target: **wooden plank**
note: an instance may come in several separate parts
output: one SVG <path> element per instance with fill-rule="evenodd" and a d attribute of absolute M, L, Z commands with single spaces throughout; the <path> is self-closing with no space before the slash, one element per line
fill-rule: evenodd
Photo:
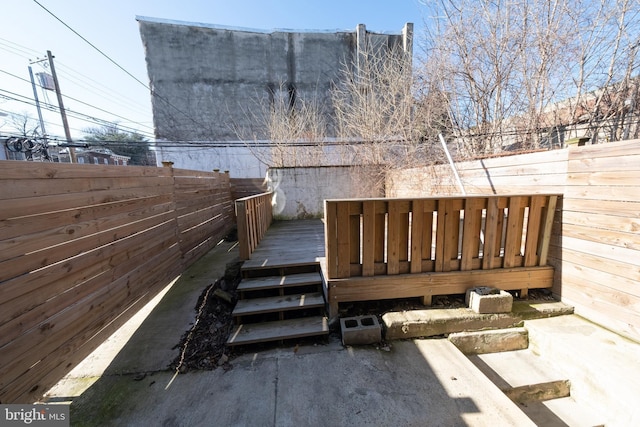
<path fill-rule="evenodd" d="M 93 293 L 125 275 L 150 259 L 164 253 L 168 259 L 175 254 L 176 248 L 166 237 L 160 236 L 156 239 L 141 239 L 138 246 L 132 246 L 125 250 L 120 249 L 120 253 L 112 252 L 114 256 L 102 258 L 97 264 L 94 257 L 84 257 L 84 263 L 89 265 L 84 269 L 76 265 L 78 271 L 51 267 L 40 276 L 40 280 L 26 280 L 21 277 L 8 283 L 7 295 L 0 305 L 0 347 L 29 329 Z M 10 291 L 20 285 L 20 298 L 10 299 Z"/>
<path fill-rule="evenodd" d="M 128 275 L 114 282 L 109 286 L 102 287 L 99 291 L 74 305 L 72 309 L 67 309 L 62 314 L 48 320 L 39 327 L 32 329 L 7 345 L 3 347 L 2 359 L 0 365 L 0 390 L 20 376 L 23 372 L 41 359 L 45 355 L 55 351 L 69 341 L 77 340 L 81 338 L 86 339 L 96 332 L 114 317 L 121 313 L 124 308 L 139 297 L 140 293 L 131 287 L 130 283 L 135 283 L 138 289 L 143 289 L 150 283 L 154 283 L 158 278 L 153 271 L 157 271 L 160 276 L 165 277 L 166 269 L 161 262 L 166 258 L 162 256 L 142 265 Z M 35 349 L 33 343 L 38 343 Z"/>
<path fill-rule="evenodd" d="M 411 220 L 411 248 L 410 273 L 419 273 L 422 271 L 423 247 L 423 233 L 424 217 L 425 217 L 423 200 L 417 199 L 413 201 Z"/>
<path fill-rule="evenodd" d="M 564 197 L 570 199 L 583 199 L 607 201 L 616 201 L 620 202 L 631 201 L 635 202 L 640 201 L 640 186 L 591 186 L 587 187 L 583 186 L 575 186 L 567 185 L 564 193 Z"/>
<path fill-rule="evenodd" d="M 380 235 L 376 233 L 375 221 L 376 217 L 375 212 L 375 201 L 363 201 L 363 242 L 362 251 L 363 255 L 362 266 L 362 276 L 372 276 L 374 273 L 376 239 L 384 239 L 384 234 Z"/>
<path fill-rule="evenodd" d="M 173 221 L 173 213 L 166 212 L 126 224 L 111 230 L 107 230 L 91 235 L 69 241 L 64 244 L 42 248 L 42 250 L 0 262 L 0 281 L 4 281 L 46 266 L 111 243 L 135 234 L 155 229 Z"/>
<path fill-rule="evenodd" d="M 399 213 L 398 223 L 399 239 L 398 255 L 399 253 L 399 262 L 408 262 L 409 258 L 409 254 L 410 248 L 409 249 L 410 239 L 410 213 L 403 211 Z"/>
<path fill-rule="evenodd" d="M 227 342 L 229 346 L 251 344 L 260 342 L 264 342 L 328 334 L 329 330 L 327 318 L 323 317 L 311 317 L 307 318 L 295 319 L 273 322 L 266 322 L 254 324 L 240 325 L 233 330 Z"/>
<path fill-rule="evenodd" d="M 385 249 L 386 245 L 385 243 L 387 215 L 386 213 L 388 210 L 387 203 L 382 201 L 375 201 L 375 209 L 376 213 L 375 218 L 375 236 L 374 259 L 376 263 L 382 263 L 385 259 Z"/>
<path fill-rule="evenodd" d="M 350 248 L 349 263 L 352 264 L 360 264 L 361 237 L 361 214 L 351 215 L 349 217 L 350 224 L 349 225 L 349 250 Z"/>
<path fill-rule="evenodd" d="M 329 280 L 329 298 L 331 302 L 343 302 L 401 298 L 420 297 L 427 295 L 444 295 L 465 293 L 468 288 L 490 283 L 494 286 L 504 290 L 518 290 L 524 288 L 532 289 L 539 288 L 550 288 L 553 284 L 553 267 L 518 267 L 506 269 L 459 271 L 395 275 L 395 276 L 354 277 L 346 279 L 335 279 Z"/>
<path fill-rule="evenodd" d="M 494 259 L 494 255 L 496 251 L 496 242 L 499 250 L 499 245 L 501 230 L 499 219 L 502 215 L 502 211 L 498 207 L 498 197 L 490 197 L 487 202 L 487 210 L 485 224 L 485 240 L 483 248 L 483 257 L 482 268 L 485 270 L 495 268 Z"/>
<path fill-rule="evenodd" d="M 640 219 L 634 216 L 630 217 L 615 216 L 615 221 L 612 221 L 612 217 L 606 214 L 564 211 L 563 212 L 563 224 L 579 225 L 595 229 L 600 229 L 630 233 L 637 233 L 640 228 Z M 599 202 L 604 205 L 608 202 Z"/>
<path fill-rule="evenodd" d="M 549 247 L 556 207 L 558 199 L 558 196 L 549 196 L 544 214 L 543 230 L 541 236 L 541 242 L 539 250 L 539 265 L 543 266 L 547 264 L 547 256 L 548 258 Z"/>
<path fill-rule="evenodd" d="M 432 246 L 435 233 L 434 230 L 434 211 L 432 210 L 430 211 L 425 211 L 423 218 L 423 224 L 422 247 L 422 258 L 424 264 L 424 260 L 425 261 L 431 261 L 435 260 L 435 256 L 432 252 L 433 248 Z M 422 271 L 433 271 L 431 270 L 425 270 L 423 263 L 423 267 Z"/>
<path fill-rule="evenodd" d="M 0 218 L 5 219 L 25 216 L 83 207 L 88 206 L 147 197 L 164 194 L 171 194 L 173 188 L 170 184 L 166 186 L 151 188 L 134 188 L 96 191 L 84 193 L 72 194 L 47 195 L 39 197 L 7 199 L 0 204 Z"/>
<path fill-rule="evenodd" d="M 592 227 L 588 225 L 577 225 L 564 223 L 562 228 L 563 236 L 584 240 L 588 242 L 598 243 L 609 246 L 615 246 L 626 249 L 640 251 L 640 240 L 637 232 L 623 232 L 615 230 L 604 229 L 597 227 Z"/>
<path fill-rule="evenodd" d="M 87 236 L 93 236 L 99 233 L 131 225 L 150 218 L 159 218 L 159 215 L 168 214 L 172 215 L 173 205 L 170 201 L 159 205 L 144 206 L 139 208 L 133 204 L 128 206 L 128 211 L 119 213 L 101 212 L 101 216 L 81 222 L 77 222 L 65 215 L 70 221 L 65 224 L 52 224 L 45 230 L 34 232 L 28 229 L 23 229 L 20 235 L 4 240 L 0 240 L 0 261 L 10 260 L 28 254 L 32 255 L 49 247 L 57 247 L 66 243 L 70 243 Z"/>
<path fill-rule="evenodd" d="M 510 268 L 516 266 L 515 260 L 517 255 L 519 255 L 522 241 L 522 218 L 524 214 L 521 207 L 522 203 L 522 198 L 518 196 L 510 197 L 507 223 L 504 260 L 504 268 Z"/>
<path fill-rule="evenodd" d="M 338 268 L 337 277 L 343 278 L 345 277 L 349 277 L 350 273 L 350 232 L 349 209 L 349 205 L 344 203 L 339 203 L 337 206 L 337 215 L 336 219 L 337 229 L 337 262 Z"/>
<path fill-rule="evenodd" d="M 287 311 L 303 309 L 316 308 L 324 307 L 325 302 L 321 293 L 312 293 L 308 294 L 300 294 L 271 297 L 243 299 L 238 301 L 233 311 L 233 316 L 240 316 Z"/>
<path fill-rule="evenodd" d="M 602 157 L 599 155 L 591 157 L 567 161 L 568 174 L 592 171 L 633 171 L 638 169 L 638 164 L 640 164 L 640 150 L 636 150 L 624 156 Z"/>
<path fill-rule="evenodd" d="M 174 261 L 170 258 L 177 249 L 177 245 L 173 244 L 167 236 L 172 236 L 172 230 L 168 229 L 166 234 L 153 237 L 146 235 L 137 236 L 126 245 L 110 246 L 104 251 L 99 251 L 79 257 L 67 265 L 56 265 L 43 269 L 36 274 L 22 276 L 4 283 L 3 299 L 0 305 L 0 323 L 21 322 L 17 329 L 29 327 L 29 319 L 41 319 L 47 312 L 47 307 L 51 306 L 53 310 L 70 303 L 98 288 L 109 286 L 111 282 L 118 279 L 150 258 L 165 252 L 169 264 Z M 104 254 L 111 254 L 111 256 L 100 257 Z"/>
<path fill-rule="evenodd" d="M 630 249 L 620 246 L 615 246 L 567 236 L 562 236 L 562 246 L 563 250 L 573 250 L 589 254 L 600 257 L 605 260 L 610 260 L 632 264 L 638 264 L 638 259 L 640 259 L 640 251 L 634 249 Z"/>
<path fill-rule="evenodd" d="M 591 186 L 638 186 L 638 182 L 640 182 L 640 170 L 630 170 L 620 171 L 618 170 L 594 171 L 587 168 L 586 172 L 571 172 L 568 176 L 568 182 L 570 185 Z"/>
<path fill-rule="evenodd" d="M 460 224 L 460 210 L 455 205 L 453 200 L 448 200 L 445 204 L 446 211 L 445 212 L 445 220 L 444 263 L 443 271 L 451 271 L 451 260 L 456 260 L 458 257 L 459 230 Z"/>
<path fill-rule="evenodd" d="M 47 179 L 92 178 L 96 176 L 127 177 L 138 177 L 142 176 L 155 177 L 162 176 L 171 177 L 171 170 L 164 168 L 156 168 L 130 165 L 125 168 L 121 166 L 107 165 L 89 165 L 62 163 L 30 162 L 20 162 L 4 160 L 0 160 L 0 179 L 20 179 L 24 180 L 33 179 Z"/>
<path fill-rule="evenodd" d="M 640 140 L 636 139 L 637 140 L 622 141 L 604 144 L 589 145 L 567 150 L 569 155 L 568 160 L 571 161 L 581 159 L 586 159 L 594 157 L 624 157 L 630 155 L 637 155 L 640 147 Z"/>
<path fill-rule="evenodd" d="M 67 225 L 98 220 L 106 216 L 115 216 L 121 214 L 142 211 L 170 203 L 172 199 L 170 193 L 133 199 L 75 208 L 24 216 L 9 219 L 0 217 L 0 241 L 27 234 L 32 234 Z"/>
<path fill-rule="evenodd" d="M 399 203 L 395 201 L 389 201 L 389 215 L 387 254 L 387 275 L 394 275 L 399 273 L 401 234 L 400 228 L 401 224 L 401 216 Z"/>
<path fill-rule="evenodd" d="M 640 293 L 637 289 L 637 285 L 633 281 L 624 279 L 614 274 L 611 274 L 581 265 L 565 263 L 562 268 L 563 270 L 563 282 L 566 280 L 570 285 L 571 290 L 575 292 L 580 292 L 594 297 L 592 304 L 599 302 L 604 302 L 620 309 L 626 309 L 635 311 L 640 313 Z M 617 317 L 616 312 L 610 312 L 611 317 Z M 612 284 L 608 286 L 605 284 Z"/>
<path fill-rule="evenodd" d="M 564 199 L 562 210 L 564 219 L 565 213 L 572 212 L 577 212 L 583 214 L 588 214 L 592 213 L 599 214 L 603 214 L 613 218 L 619 217 L 626 218 L 636 218 L 640 219 L 640 201 L 610 201 L 604 202 L 599 200 L 577 199 Z"/>
<path fill-rule="evenodd" d="M 539 241 L 541 230 L 544 230 L 544 224 L 541 224 L 542 218 L 542 210 L 547 200 L 547 196 L 532 196 L 529 208 L 527 226 L 524 256 L 524 265 L 525 267 L 538 265 L 538 253 Z"/>
<path fill-rule="evenodd" d="M 449 263 L 446 259 L 445 247 L 446 245 L 445 238 L 446 240 L 447 214 L 447 199 L 441 200 L 438 201 L 437 220 L 437 224 L 435 248 L 435 271 L 438 272 L 447 271 Z"/>
<path fill-rule="evenodd" d="M 276 289 L 308 285 L 321 284 L 322 282 L 322 278 L 319 273 L 314 272 L 312 273 L 308 273 L 294 274 L 282 276 L 275 276 L 251 278 L 246 278 L 242 279 L 237 288 L 238 291 L 247 291 L 271 289 Z"/>
<path fill-rule="evenodd" d="M 466 199 L 464 210 L 464 215 L 462 241 L 461 270 L 471 270 L 473 263 L 473 259 L 479 257 L 479 246 L 482 216 L 481 211 L 483 204 L 483 199 Z"/>
<path fill-rule="evenodd" d="M 60 180 L 56 179 L 19 179 L 15 180 L 11 179 L 2 179 L 3 184 L 0 188 L 0 200 L 38 197 L 67 194 L 84 193 L 116 189 L 152 188 L 165 186 L 171 182 L 169 177 L 103 177 L 96 175 L 90 179 L 80 178 Z"/>

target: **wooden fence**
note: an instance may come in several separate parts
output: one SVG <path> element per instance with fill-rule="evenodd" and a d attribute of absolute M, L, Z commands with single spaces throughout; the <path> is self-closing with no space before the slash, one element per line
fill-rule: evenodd
<path fill-rule="evenodd" d="M 267 187 L 266 182 L 264 178 L 230 178 L 232 195 L 234 200 L 259 194 L 263 193 L 267 191 Z"/>
<path fill-rule="evenodd" d="M 187 266 L 215 245 L 233 226 L 233 213 L 228 174 L 186 171 L 178 169 L 0 161 L 0 399 L 2 403 L 31 402 L 37 398 L 93 350 Z"/>
<path fill-rule="evenodd" d="M 456 165 L 467 193 L 482 194 L 504 194 L 512 191 L 534 193 L 558 193 L 563 195 L 559 204 L 549 248 L 549 263 L 555 267 L 554 292 L 565 302 L 574 306 L 577 313 L 640 342 L 640 220 L 640 140 L 627 141 L 462 162 Z M 420 197 L 452 194 L 458 191 L 451 170 L 448 165 L 391 172 L 387 178 L 388 197 Z"/>
<path fill-rule="evenodd" d="M 268 229 L 273 219 L 272 212 L 272 193 L 268 192 L 239 199 L 235 201 L 237 219 L 238 241 L 241 260 L 248 260 Z"/>
<path fill-rule="evenodd" d="M 504 289 L 520 289 L 524 292 L 531 287 L 550 287 L 552 270 L 546 268 L 542 274 L 548 278 L 534 285 L 529 281 L 517 282 L 515 273 L 529 278 L 533 274 L 530 268 L 546 266 L 557 195 L 512 195 L 508 196 L 482 196 L 396 199 L 326 200 L 325 207 L 326 267 L 332 303 L 353 300 L 396 298 L 400 296 L 422 296 L 428 303 L 432 295 L 440 293 L 428 286 L 415 287 L 415 279 L 424 282 L 425 273 L 461 272 L 457 277 L 447 276 L 448 281 L 457 281 L 466 286 L 479 280 L 485 285 L 504 282 L 504 278 L 497 278 L 498 274 L 509 273 L 514 283 L 495 285 Z M 372 283 L 368 289 L 365 280 L 354 282 L 334 280 L 361 277 L 385 276 L 388 281 L 392 275 L 408 275 L 386 287 L 378 287 Z M 491 271 L 489 275 L 479 275 L 478 271 Z M 430 275 L 427 282 L 437 281 L 434 275 Z M 422 277 L 409 277 L 420 273 Z"/>

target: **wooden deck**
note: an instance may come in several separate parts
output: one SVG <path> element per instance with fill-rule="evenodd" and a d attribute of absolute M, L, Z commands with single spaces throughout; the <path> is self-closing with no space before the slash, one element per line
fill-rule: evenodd
<path fill-rule="evenodd" d="M 324 223 L 319 220 L 277 221 L 273 222 L 249 259 L 244 262 L 242 270 L 274 269 L 279 268 L 318 264 L 325 255 Z"/>
<path fill-rule="evenodd" d="M 325 252 L 324 225 L 321 220 L 298 220 L 294 221 L 277 221 L 273 222 L 254 248 L 248 252 L 250 259 L 245 260 L 242 267 L 243 278 L 238 287 L 240 298 L 232 314 L 237 324 L 226 343 L 231 346 L 244 345 L 262 342 L 281 341 L 313 336 L 325 336 L 329 333 L 328 320 L 324 314 L 326 310 L 326 291 L 320 273 L 320 264 Z M 280 320 L 272 321 L 274 316 Z"/>

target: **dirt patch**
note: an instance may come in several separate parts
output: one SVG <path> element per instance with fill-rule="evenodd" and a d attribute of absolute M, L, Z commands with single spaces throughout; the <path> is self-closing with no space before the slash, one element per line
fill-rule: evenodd
<path fill-rule="evenodd" d="M 232 311 L 237 300 L 236 289 L 240 279 L 240 268 L 243 263 L 239 261 L 227 264 L 224 276 L 208 286 L 200 296 L 195 307 L 196 316 L 191 329 L 183 334 L 179 344 L 173 348 L 180 348 L 180 354 L 170 363 L 169 368 L 182 373 L 192 370 L 212 370 L 220 367 L 231 369 L 229 352 L 226 345 L 226 341 L 233 327 Z"/>

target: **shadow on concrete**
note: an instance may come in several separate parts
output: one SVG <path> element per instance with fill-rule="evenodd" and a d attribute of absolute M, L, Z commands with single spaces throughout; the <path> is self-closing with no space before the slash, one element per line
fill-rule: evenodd
<path fill-rule="evenodd" d="M 229 245 L 221 245 L 197 262 L 176 282 L 139 326 L 93 385 L 74 399 L 71 405 L 71 425 L 121 426 L 150 425 L 175 426 L 340 426 L 410 426 L 533 425 L 527 417 L 449 342 L 443 339 L 395 341 L 388 347 L 343 347 L 336 338 L 331 338 L 328 344 L 281 348 L 245 354 L 231 361 L 233 368 L 229 370 L 200 371 L 177 375 L 166 368 L 179 352 L 174 347 L 194 320 L 196 300 L 204 288 L 224 274 L 225 265 L 235 259 L 237 252 Z"/>

